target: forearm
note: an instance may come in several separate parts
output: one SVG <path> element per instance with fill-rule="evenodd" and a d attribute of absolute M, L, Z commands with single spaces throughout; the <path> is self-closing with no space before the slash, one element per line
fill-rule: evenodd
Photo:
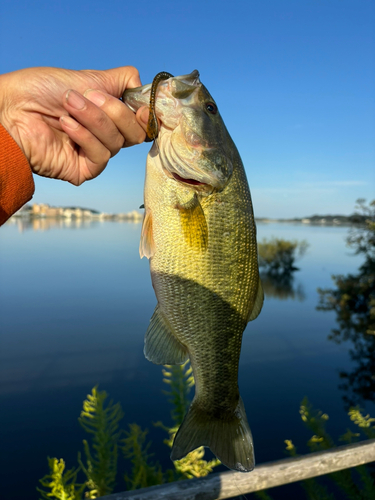
<path fill-rule="evenodd" d="M 32 198 L 34 191 L 34 182 L 30 166 L 26 158 L 17 144 L 0 123 L 0 226 L 4 222 Z"/>

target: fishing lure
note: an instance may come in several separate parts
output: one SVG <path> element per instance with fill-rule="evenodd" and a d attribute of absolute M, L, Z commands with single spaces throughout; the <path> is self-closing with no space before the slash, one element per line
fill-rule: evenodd
<path fill-rule="evenodd" d="M 151 88 L 149 110 L 149 118 L 147 126 L 147 130 L 146 135 L 147 133 L 146 141 L 149 142 L 157 138 L 159 130 L 158 129 L 158 124 L 155 112 L 155 106 L 156 92 L 157 88 L 161 81 L 166 80 L 169 78 L 173 77 L 173 75 L 167 72 L 162 71 L 164 72 L 160 72 L 154 77 Z"/>

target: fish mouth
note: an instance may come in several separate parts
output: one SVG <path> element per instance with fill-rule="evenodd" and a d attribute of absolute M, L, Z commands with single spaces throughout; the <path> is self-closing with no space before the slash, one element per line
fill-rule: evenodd
<path fill-rule="evenodd" d="M 160 166 L 167 177 L 172 180 L 199 193 L 203 196 L 208 196 L 216 192 L 222 191 L 228 182 L 229 178 L 219 171 L 212 168 L 212 165 L 202 152 L 193 148 L 183 150 L 183 147 L 176 147 L 175 141 L 171 140 L 171 131 L 163 130 L 158 139 L 158 145 L 153 148 L 152 154 L 160 156 Z M 188 155 L 184 154 L 188 151 Z"/>
<path fill-rule="evenodd" d="M 198 186 L 205 186 L 209 187 L 208 184 L 198 181 L 194 179 L 187 179 L 182 177 L 176 173 L 175 172 L 171 172 L 174 179 L 175 179 L 180 182 L 191 185 Z"/>
<path fill-rule="evenodd" d="M 196 179 L 183 177 L 171 169 L 169 169 L 162 165 L 162 169 L 165 174 L 168 178 L 173 180 L 183 185 L 188 186 L 195 190 L 197 192 L 204 196 L 210 195 L 216 191 L 216 188 L 210 184 L 199 181 Z"/>

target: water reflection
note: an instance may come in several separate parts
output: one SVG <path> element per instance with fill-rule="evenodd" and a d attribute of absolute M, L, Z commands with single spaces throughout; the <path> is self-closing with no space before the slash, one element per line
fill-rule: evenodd
<path fill-rule="evenodd" d="M 98 218 L 70 217 L 72 218 L 64 217 L 12 217 L 7 223 L 7 225 L 16 225 L 20 233 L 30 230 L 38 232 L 44 232 L 53 229 L 82 229 L 94 227 L 104 223 L 104 221 Z M 139 220 L 131 219 L 116 219 L 116 222 L 139 223 Z"/>
<path fill-rule="evenodd" d="M 354 249 L 356 254 L 364 254 L 365 260 L 356 274 L 332 276 L 336 288 L 323 290 L 319 288 L 320 301 L 316 309 L 326 311 L 335 311 L 338 328 L 332 329 L 329 339 L 338 344 L 350 341 L 352 345 L 349 352 L 354 364 L 352 371 L 340 371 L 340 377 L 343 382 L 339 387 L 345 392 L 343 398 L 347 408 L 365 401 L 375 401 L 375 396 L 375 201 L 369 206 L 373 207 L 372 213 L 364 226 L 351 231 L 347 239 L 347 244 Z"/>
<path fill-rule="evenodd" d="M 302 283 L 295 284 L 294 276 L 292 273 L 278 274 L 261 273 L 261 279 L 264 292 L 266 297 L 271 298 L 275 298 L 281 300 L 289 300 L 287 299 L 297 300 L 302 303 L 306 298 L 305 292 Z"/>

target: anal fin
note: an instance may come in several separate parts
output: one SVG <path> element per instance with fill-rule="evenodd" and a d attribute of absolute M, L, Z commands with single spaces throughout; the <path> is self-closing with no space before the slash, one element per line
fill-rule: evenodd
<path fill-rule="evenodd" d="M 183 364 L 188 358 L 188 351 L 179 341 L 174 335 L 171 327 L 160 309 L 160 305 L 157 305 L 154 312 L 145 336 L 144 353 L 146 358 L 156 364 L 167 364 L 171 365 L 178 364 Z"/>

